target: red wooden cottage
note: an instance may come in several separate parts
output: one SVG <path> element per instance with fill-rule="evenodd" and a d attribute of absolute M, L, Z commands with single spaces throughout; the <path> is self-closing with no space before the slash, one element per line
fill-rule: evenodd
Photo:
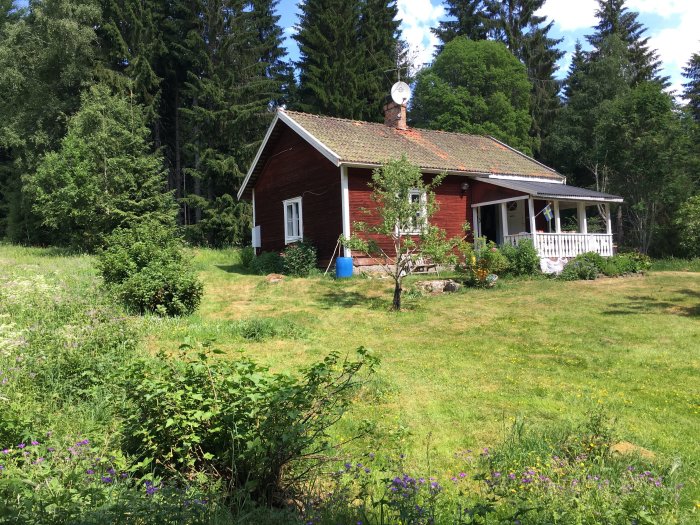
<path fill-rule="evenodd" d="M 435 192 L 439 210 L 431 219 L 451 236 L 462 235 L 461 227 L 468 220 L 477 236 L 484 236 L 500 244 L 515 244 L 525 238 L 532 239 L 543 261 L 543 269 L 560 266 L 566 259 L 587 251 L 595 251 L 605 256 L 612 255 L 613 247 L 609 203 L 623 201 L 620 197 L 566 185 L 562 175 L 492 137 L 407 128 L 405 106 L 391 104 L 386 107 L 385 124 L 334 118 L 278 109 L 238 194 L 238 199 L 251 199 L 253 211 L 253 246 L 262 251 L 280 251 L 288 244 L 303 239 L 316 245 L 321 262 L 330 260 L 340 235 L 349 236 L 354 221 L 368 221 L 365 210 L 373 206 L 368 185 L 373 168 L 404 155 L 428 177 L 440 172 L 448 174 Z M 588 207 L 596 207 L 606 226 L 605 233 L 588 233 L 586 211 Z M 578 231 L 562 231 L 562 216 L 576 215 Z M 373 260 L 355 256 L 354 265 L 375 264 Z M 548 222 L 543 211 L 548 204 L 552 217 Z M 344 256 L 353 255 L 346 249 Z"/>

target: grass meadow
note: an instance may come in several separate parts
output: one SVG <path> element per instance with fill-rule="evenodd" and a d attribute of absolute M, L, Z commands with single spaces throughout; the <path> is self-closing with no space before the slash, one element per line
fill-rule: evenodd
<path fill-rule="evenodd" d="M 242 352 L 278 371 L 291 371 L 323 358 L 330 351 L 350 352 L 363 345 L 380 358 L 382 364 L 351 412 L 334 431 L 339 440 L 353 435 L 365 419 L 375 424 L 374 442 L 361 441 L 350 445 L 360 452 L 388 443 L 402 450 L 413 463 L 446 473 L 460 451 L 492 446 L 503 439 L 517 420 L 533 427 L 580 421 L 601 407 L 615 418 L 619 439 L 668 460 L 679 459 L 684 473 L 686 505 L 700 503 L 700 263 L 665 261 L 646 276 L 561 283 L 552 279 L 502 280 L 494 290 L 467 289 L 454 294 L 423 296 L 409 292 L 402 313 L 389 311 L 393 285 L 389 280 L 360 277 L 339 281 L 321 275 L 304 279 L 287 278 L 275 284 L 240 267 L 237 250 L 193 250 L 193 261 L 206 287 L 200 311 L 186 318 L 145 317 L 132 319 L 142 337 L 142 351 L 175 353 L 184 341 L 210 341 L 227 356 L 236 357 Z M 0 246 L 0 283 L 21 295 L 46 286 L 70 290 L 85 297 L 102 293 L 90 256 L 69 255 L 59 251 Z M 26 325 L 41 320 L 41 311 L 35 311 L 35 319 L 0 319 L 7 342 L 13 325 Z"/>

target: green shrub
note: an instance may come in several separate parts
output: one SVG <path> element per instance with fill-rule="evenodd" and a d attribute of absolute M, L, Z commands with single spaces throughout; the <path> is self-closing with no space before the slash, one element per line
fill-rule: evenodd
<path fill-rule="evenodd" d="M 262 252 L 262 253 L 254 257 L 250 265 L 252 271 L 260 275 L 265 275 L 273 273 L 282 273 L 284 268 L 283 265 L 283 260 L 279 253 L 273 252 Z"/>
<path fill-rule="evenodd" d="M 508 273 L 513 275 L 520 276 L 537 275 L 540 271 L 540 258 L 531 239 L 524 239 L 515 246 L 506 244 L 500 248 L 501 252 L 508 262 Z"/>
<path fill-rule="evenodd" d="M 181 244 L 175 235 L 174 230 L 156 223 L 143 223 L 130 228 L 117 230 L 107 239 L 106 246 L 98 256 L 98 268 L 105 282 L 110 285 L 128 308 L 139 313 L 152 312 L 162 315 L 177 316 L 189 314 L 196 310 L 201 300 L 203 287 L 184 255 Z"/>
<path fill-rule="evenodd" d="M 600 266 L 594 262 L 595 258 L 584 257 L 588 254 L 582 254 L 569 261 L 565 266 L 563 270 L 559 275 L 559 279 L 567 281 L 580 280 L 595 280 L 601 271 L 600 269 L 604 263 L 601 259 Z"/>
<path fill-rule="evenodd" d="M 240 249 L 240 263 L 245 269 L 250 269 L 253 261 L 255 257 L 255 250 L 252 246 L 248 246 Z"/>
<path fill-rule="evenodd" d="M 122 374 L 127 378 L 124 433 L 126 451 L 138 456 L 144 469 L 166 477 L 192 479 L 204 473 L 212 480 L 221 479 L 228 491 L 246 491 L 257 501 L 279 501 L 288 491 L 294 469 L 303 463 L 302 471 L 314 464 L 303 460 L 312 456 L 317 459 L 328 445 L 327 429 L 349 408 L 359 384 L 358 375 L 361 369 L 374 366 L 375 360 L 363 349 L 359 349 L 356 360 L 343 359 L 335 352 L 323 361 L 303 370 L 298 378 L 288 374 L 274 374 L 247 358 L 236 360 L 209 360 L 205 351 L 197 351 L 197 358 L 178 360 L 164 358 L 145 360 L 131 366 Z"/>
<path fill-rule="evenodd" d="M 700 256 L 700 195 L 695 195 L 684 202 L 677 211 L 675 221 L 675 225 L 678 230 L 680 241 L 680 246 L 684 251 L 684 255 L 692 258 Z"/>
<path fill-rule="evenodd" d="M 492 286 L 497 279 L 497 275 L 507 271 L 509 264 L 508 260 L 499 249 L 496 244 L 483 238 L 477 238 L 474 243 L 463 243 L 460 247 L 462 263 L 458 264 L 455 269 L 459 272 L 465 275 L 467 283 L 476 286 Z"/>
<path fill-rule="evenodd" d="M 133 275 L 118 286 L 117 293 L 127 307 L 139 313 L 153 312 L 159 315 L 176 316 L 188 315 L 196 310 L 200 303 L 203 292 L 203 286 L 194 273 L 187 267 L 183 268 L 180 263 L 170 262 L 163 265 L 149 265 Z"/>
<path fill-rule="evenodd" d="M 287 245 L 282 254 L 283 262 L 283 271 L 285 274 L 297 277 L 305 277 L 317 267 L 317 255 L 316 248 L 308 242 L 298 242 Z"/>

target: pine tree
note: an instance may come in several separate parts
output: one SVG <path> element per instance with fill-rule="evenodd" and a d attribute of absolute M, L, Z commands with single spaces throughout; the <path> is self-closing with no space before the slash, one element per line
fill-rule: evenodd
<path fill-rule="evenodd" d="M 302 5 L 297 34 L 293 37 L 299 45 L 300 59 L 297 65 L 299 72 L 299 85 L 296 103 L 292 106 L 307 112 L 347 118 L 358 118 L 363 111 L 360 92 L 362 87 L 360 77 L 365 60 L 357 43 L 359 29 L 360 5 L 357 1 L 339 0 L 308 0 Z"/>
<path fill-rule="evenodd" d="M 594 49 L 592 56 L 593 61 L 601 52 L 605 39 L 612 35 L 616 35 L 626 44 L 626 55 L 632 69 L 632 86 L 644 81 L 660 81 L 667 87 L 668 77 L 660 77 L 661 64 L 656 51 L 649 48 L 649 37 L 643 37 L 646 29 L 637 19 L 638 13 L 630 11 L 625 5 L 625 0 L 597 0 L 599 6 L 596 12 L 598 23 L 595 27 L 595 33 L 586 37 L 588 41 Z"/>
<path fill-rule="evenodd" d="M 683 70 L 683 76 L 689 81 L 683 84 L 684 89 L 683 96 L 687 100 L 688 106 L 693 117 L 696 122 L 700 123 L 700 53 L 694 53 Z"/>
<path fill-rule="evenodd" d="M 483 0 L 445 0 L 444 3 L 447 14 L 455 20 L 441 20 L 439 26 L 431 30 L 440 40 L 442 44 L 438 48 L 438 54 L 446 44 L 458 36 L 464 36 L 473 40 L 481 40 L 487 38 L 487 23 L 488 19 L 486 5 L 487 2 Z"/>

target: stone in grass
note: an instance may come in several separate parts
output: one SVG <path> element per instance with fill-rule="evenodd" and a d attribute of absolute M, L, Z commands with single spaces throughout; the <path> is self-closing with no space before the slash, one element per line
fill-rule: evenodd
<path fill-rule="evenodd" d="M 284 280 L 284 276 L 280 274 L 273 274 L 275 273 L 267 275 L 265 279 L 267 283 L 272 284 L 276 284 L 281 282 Z"/>
<path fill-rule="evenodd" d="M 439 280 L 419 281 L 415 283 L 417 287 L 426 293 L 438 294 L 441 293 L 446 292 L 450 293 L 458 291 L 461 285 L 453 280 L 449 279 L 444 280 Z"/>
<path fill-rule="evenodd" d="M 611 446 L 611 452 L 616 454 L 625 455 L 637 455 L 645 459 L 650 460 L 655 459 L 655 454 L 654 452 L 642 447 L 626 441 L 621 441 Z"/>

